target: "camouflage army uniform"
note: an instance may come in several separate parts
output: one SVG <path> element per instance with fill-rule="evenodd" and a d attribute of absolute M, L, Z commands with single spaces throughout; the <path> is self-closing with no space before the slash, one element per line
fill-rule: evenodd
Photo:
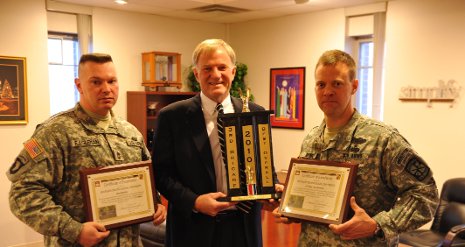
<path fill-rule="evenodd" d="M 81 222 L 85 222 L 85 214 L 83 208 L 83 198 L 81 194 L 79 170 L 83 168 L 87 168 L 134 162 L 150 159 L 150 155 L 144 144 L 142 135 L 135 127 L 126 121 L 113 117 L 113 112 L 111 123 L 106 130 L 96 126 L 95 122 L 87 115 L 78 103 L 75 108 L 56 115 L 38 126 L 31 139 L 26 142 L 24 147 L 7 173 L 8 177 L 12 183 L 9 198 L 11 211 L 21 220 L 38 232 L 44 235 L 45 246 L 79 246 L 77 239 L 82 227 Z M 96 246 L 139 246 L 139 229 L 138 225 L 112 230 L 109 236 Z"/>
<path fill-rule="evenodd" d="M 399 233 L 417 228 L 431 220 L 438 202 L 437 188 L 430 169 L 412 148 L 408 142 L 399 134 L 397 130 L 378 121 L 366 118 L 355 111 L 352 118 L 326 146 L 323 141 L 325 122 L 311 130 L 302 143 L 300 157 L 316 160 L 327 160 L 341 162 L 353 162 L 359 164 L 353 193 L 359 206 L 363 209 L 379 224 L 385 235 L 385 239 L 376 236 L 354 240 L 342 240 L 339 235 L 335 235 L 326 225 L 303 222 L 298 246 L 376 246 L 397 245 Z"/>

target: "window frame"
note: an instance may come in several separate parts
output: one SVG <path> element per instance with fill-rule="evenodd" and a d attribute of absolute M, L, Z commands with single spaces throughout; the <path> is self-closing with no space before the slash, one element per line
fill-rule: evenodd
<path fill-rule="evenodd" d="M 353 57 L 356 62 L 357 66 L 356 74 L 356 78 L 359 82 L 359 88 L 353 98 L 353 102 L 356 107 L 361 113 L 373 118 L 374 112 L 373 106 L 376 101 L 373 96 L 373 92 L 375 87 L 377 87 L 374 78 L 375 69 L 374 66 L 374 41 L 372 35 L 368 35 L 366 36 L 353 37 L 352 48 L 353 53 Z M 362 108 L 361 103 L 361 94 L 363 93 L 361 89 L 362 86 L 361 73 L 360 73 L 362 69 L 372 69 L 371 78 L 371 85 L 366 85 L 369 91 L 365 93 L 367 93 L 369 98 L 367 103 L 367 107 L 366 111 Z M 373 56 L 371 62 L 370 61 L 371 66 L 366 66 L 362 67 L 360 63 L 361 43 L 372 43 L 373 47 Z"/>
<path fill-rule="evenodd" d="M 50 111 L 51 115 L 55 114 L 61 111 L 66 110 L 73 105 L 79 101 L 79 92 L 74 84 L 74 78 L 78 77 L 79 49 L 80 51 L 78 35 L 73 33 L 67 33 L 48 31 L 48 40 L 53 39 L 61 40 L 61 62 L 58 62 L 58 59 L 54 61 L 50 61 L 50 54 L 49 54 L 48 69 L 50 90 L 49 88 L 50 98 Z M 51 74 L 56 68 L 56 66 L 73 67 L 73 79 L 68 76 L 62 81 L 66 81 L 68 90 L 71 86 L 75 89 L 71 92 L 64 90 L 65 92 L 58 90 L 54 91 L 55 86 L 57 85 L 55 79 L 56 76 L 61 76 L 67 72 L 56 74 Z M 64 60 L 65 55 L 63 41 L 65 40 L 74 42 L 72 45 L 73 49 L 72 53 L 72 64 L 68 63 Z M 62 100 L 68 100 L 65 102 L 59 102 Z M 49 53 L 51 48 L 49 47 Z M 68 73 L 69 76 L 69 70 Z"/>

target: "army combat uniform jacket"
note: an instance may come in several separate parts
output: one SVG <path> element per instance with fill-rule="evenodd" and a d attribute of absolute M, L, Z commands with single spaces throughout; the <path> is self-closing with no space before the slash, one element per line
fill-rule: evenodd
<path fill-rule="evenodd" d="M 323 139 L 325 126 L 325 122 L 311 130 L 302 143 L 300 157 L 315 160 L 326 160 L 340 162 L 352 162 L 358 164 L 356 179 L 353 194 L 358 205 L 362 208 L 377 222 L 384 233 L 385 238 L 370 237 L 354 240 L 343 240 L 337 235 L 333 234 L 327 225 L 303 222 L 298 246 L 387 246 L 388 242 L 395 243 L 400 232 L 416 229 L 432 219 L 438 200 L 437 188 L 430 169 L 412 148 L 408 142 L 394 128 L 375 120 L 366 118 L 355 111 L 351 120 L 338 133 L 335 137 L 325 143 Z"/>
<path fill-rule="evenodd" d="M 77 240 L 85 218 L 83 199 L 81 193 L 79 169 L 88 168 L 135 162 L 150 159 L 150 155 L 145 146 L 142 135 L 135 127 L 126 121 L 112 116 L 110 126 L 105 130 L 97 126 L 78 103 L 73 109 L 57 114 L 38 126 L 30 139 L 24 143 L 24 147 L 7 173 L 8 178 L 12 181 L 9 197 L 10 209 L 18 218 L 36 231 L 44 235 L 45 246 L 78 246 Z M 96 246 L 139 246 L 139 229 L 138 225 L 112 230 L 109 236 Z"/>

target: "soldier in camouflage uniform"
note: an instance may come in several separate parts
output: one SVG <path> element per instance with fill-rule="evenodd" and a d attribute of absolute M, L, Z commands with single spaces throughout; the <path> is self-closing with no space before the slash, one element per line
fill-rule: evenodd
<path fill-rule="evenodd" d="M 88 54 L 82 56 L 79 65 L 79 77 L 75 82 L 80 94 L 80 101 L 73 109 L 57 114 L 38 126 L 33 135 L 24 145 L 24 147 L 7 173 L 8 178 L 12 181 L 9 199 L 11 211 L 22 221 L 44 236 L 45 246 L 139 246 L 139 226 L 135 225 L 109 231 L 101 224 L 94 222 L 85 222 L 85 215 L 80 185 L 79 169 L 135 162 L 150 159 L 150 155 L 138 130 L 128 122 L 114 116 L 111 109 L 117 101 L 118 93 L 118 82 L 111 56 L 103 54 Z M 165 221 L 166 211 L 163 205 L 159 204 L 153 220 L 155 225 Z"/>
<path fill-rule="evenodd" d="M 351 97 L 357 90 L 358 82 L 355 78 L 355 61 L 346 53 L 335 49 L 324 53 L 318 61 L 315 72 L 316 84 L 315 90 L 318 103 L 324 114 L 324 120 L 321 125 L 311 130 L 302 143 L 300 157 L 315 160 L 326 160 L 340 162 L 352 162 L 358 164 L 356 182 L 350 202 L 351 207 L 355 214 L 351 219 L 344 223 L 337 225 L 326 225 L 303 221 L 298 246 L 397 246 L 399 233 L 415 229 L 431 220 L 438 202 L 437 188 L 430 169 L 420 156 L 415 152 L 405 138 L 394 128 L 375 120 L 363 116 L 352 106 Z M 285 218 L 281 218 L 281 222 L 290 222 Z"/>

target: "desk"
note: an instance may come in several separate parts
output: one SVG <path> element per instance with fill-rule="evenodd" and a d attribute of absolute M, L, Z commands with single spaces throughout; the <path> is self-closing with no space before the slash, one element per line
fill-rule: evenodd
<path fill-rule="evenodd" d="M 296 223 L 288 224 L 276 223 L 274 217 L 271 212 L 263 210 L 262 213 L 262 224 L 263 246 L 266 247 L 292 247 L 297 246 L 298 238 L 300 233 L 301 225 Z"/>

